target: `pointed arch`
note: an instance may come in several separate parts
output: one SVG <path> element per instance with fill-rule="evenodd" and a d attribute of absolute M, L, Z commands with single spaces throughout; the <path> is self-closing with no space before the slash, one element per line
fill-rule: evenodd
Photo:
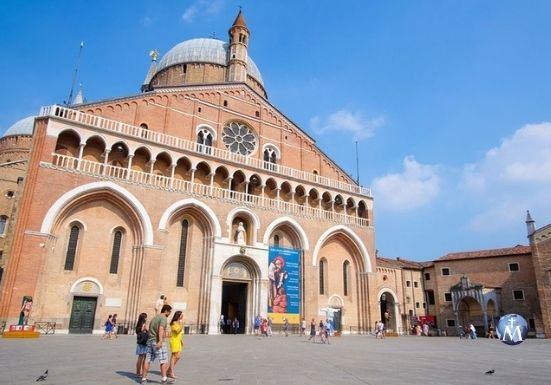
<path fill-rule="evenodd" d="M 72 201 L 84 195 L 105 190 L 109 191 L 125 201 L 134 211 L 140 223 L 143 233 L 143 241 L 144 245 L 153 245 L 153 227 L 147 211 L 140 201 L 131 193 L 122 187 L 112 182 L 93 182 L 73 189 L 67 192 L 57 199 L 47 212 L 41 226 L 41 233 L 49 234 L 56 219 L 64 208 Z"/>
<path fill-rule="evenodd" d="M 219 222 L 213 210 L 204 203 L 192 198 L 188 198 L 190 199 L 185 199 L 175 202 L 164 211 L 159 222 L 159 230 L 166 230 L 169 219 L 179 210 L 186 207 L 195 207 L 202 211 L 208 219 L 212 227 L 213 234 L 216 238 L 220 238 L 221 234 L 221 227 Z"/>
<path fill-rule="evenodd" d="M 345 235 L 350 238 L 352 242 L 356 245 L 361 256 L 365 268 L 365 272 L 372 272 L 372 267 L 370 257 L 368 252 L 365 246 L 359 236 L 346 226 L 341 225 L 337 225 L 330 228 L 323 233 L 318 240 L 314 249 L 312 260 L 312 266 L 316 266 L 316 262 L 318 259 L 318 255 L 321 248 L 324 244 L 327 239 L 336 234 L 341 233 Z"/>
<path fill-rule="evenodd" d="M 287 224 L 296 231 L 300 238 L 301 244 L 303 250 L 309 250 L 309 242 L 306 233 L 300 224 L 295 220 L 289 217 L 280 217 L 271 222 L 268 226 L 264 234 L 263 241 L 264 245 L 268 245 L 270 236 L 274 229 L 283 224 Z"/>

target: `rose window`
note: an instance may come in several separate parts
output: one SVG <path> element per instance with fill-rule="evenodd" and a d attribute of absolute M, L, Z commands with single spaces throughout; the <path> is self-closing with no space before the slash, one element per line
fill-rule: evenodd
<path fill-rule="evenodd" d="M 238 122 L 230 122 L 223 127 L 222 138 L 223 142 L 228 150 L 234 153 L 245 155 L 250 155 L 255 150 L 257 143 L 256 137 L 252 130 L 247 126 Z"/>

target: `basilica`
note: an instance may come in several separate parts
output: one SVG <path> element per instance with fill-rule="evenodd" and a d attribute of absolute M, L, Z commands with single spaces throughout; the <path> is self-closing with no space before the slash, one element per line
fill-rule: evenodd
<path fill-rule="evenodd" d="M 275 324 L 327 319 L 342 333 L 367 333 L 382 319 L 390 333 L 405 334 L 417 323 L 429 323 L 436 330 L 453 334 L 461 323 L 472 321 L 483 331 L 502 314 L 517 312 L 530 321 L 532 335 L 551 337 L 549 289 L 551 262 L 546 228 L 536 230 L 531 221 L 530 245 L 477 253 L 456 253 L 425 263 L 378 257 L 375 247 L 374 198 L 369 189 L 358 184 L 317 146 L 315 140 L 270 102 L 262 74 L 249 54 L 251 35 L 241 10 L 229 28 L 227 41 L 207 37 L 183 41 L 162 55 L 152 50 L 150 66 L 137 94 L 84 103 L 80 93 L 70 104 L 45 106 L 35 115 L 13 124 L 0 139 L 1 200 L 0 205 L 0 321 L 7 325 L 19 322 L 23 306 L 33 306 L 28 322 L 50 322 L 58 333 L 100 333 L 109 314 L 118 314 L 119 323 L 131 325 L 142 311 L 152 315 L 156 301 L 163 294 L 175 310 L 182 310 L 190 332 L 218 334 L 221 319 L 240 319 L 240 333 L 252 333 L 256 315 L 273 318 Z"/>

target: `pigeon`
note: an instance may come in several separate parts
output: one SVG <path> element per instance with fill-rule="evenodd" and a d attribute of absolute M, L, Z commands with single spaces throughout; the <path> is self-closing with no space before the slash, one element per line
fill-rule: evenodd
<path fill-rule="evenodd" d="M 486 375 L 490 375 L 494 373 L 495 371 L 495 369 L 492 369 L 485 372 Z"/>
<path fill-rule="evenodd" d="M 48 375 L 48 370 L 47 370 L 35 380 L 38 382 L 39 381 L 45 381 Z"/>

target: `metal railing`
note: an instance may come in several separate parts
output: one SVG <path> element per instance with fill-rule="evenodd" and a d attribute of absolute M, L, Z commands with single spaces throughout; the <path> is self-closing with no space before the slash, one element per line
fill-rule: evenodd
<path fill-rule="evenodd" d="M 56 105 L 41 107 L 40 116 L 49 117 L 54 117 L 127 136 L 150 141 L 160 145 L 178 149 L 193 153 L 210 156 L 237 164 L 270 171 L 282 175 L 341 190 L 347 192 L 371 197 L 371 189 L 353 184 L 346 183 L 311 173 L 276 164 L 268 163 L 263 160 L 231 152 L 227 150 L 211 147 L 205 147 L 195 142 L 113 120 Z"/>
<path fill-rule="evenodd" d="M 42 162 L 41 166 L 67 171 L 72 171 L 101 178 L 154 187 L 163 190 L 188 193 L 193 196 L 208 197 L 213 199 L 236 203 L 247 206 L 288 213 L 308 218 L 325 220 L 341 224 L 354 225 L 362 227 L 370 227 L 369 219 L 323 209 L 250 194 L 178 179 L 125 168 L 53 153 L 53 164 Z"/>

